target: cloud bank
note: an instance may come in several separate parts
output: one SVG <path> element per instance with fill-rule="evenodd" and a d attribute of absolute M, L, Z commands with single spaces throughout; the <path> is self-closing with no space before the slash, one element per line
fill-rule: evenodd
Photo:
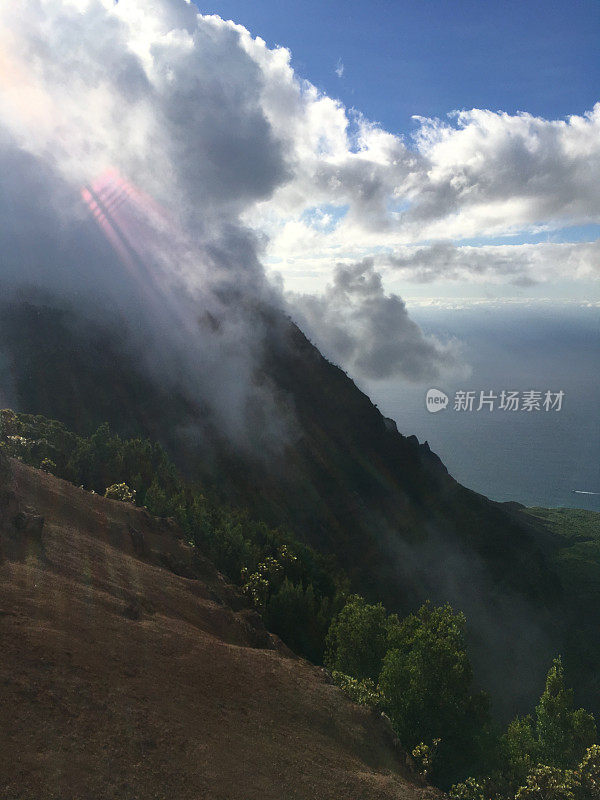
<path fill-rule="evenodd" d="M 388 273 L 413 281 L 486 279 L 526 285 L 555 276 L 597 277 L 598 243 L 466 247 L 456 243 L 459 239 L 600 222 L 600 104 L 585 115 L 557 121 L 481 110 L 464 111 L 445 120 L 415 119 L 415 133 L 408 138 L 390 133 L 322 93 L 292 70 L 287 49 L 269 47 L 241 26 L 202 14 L 184 0 L 25 0 L 0 7 L 0 246 L 3 252 L 0 279 L 5 292 L 32 286 L 88 309 L 89 314 L 121 314 L 150 369 L 157 359 L 174 382 L 187 375 L 189 394 L 206 401 L 224 425 L 243 430 L 249 405 L 270 403 L 251 378 L 266 335 L 252 309 L 263 303 L 283 307 L 305 324 L 314 341 L 359 377 L 401 376 L 413 380 L 437 376 L 444 365 L 460 367 L 457 346 L 427 338 L 410 318 L 402 299 L 384 288 Z M 297 272 L 313 277 L 318 291 L 281 292 Z M 210 320 L 199 337 L 199 320 Z M 281 284 L 267 277 L 278 270 Z"/>
<path fill-rule="evenodd" d="M 323 295 L 296 295 L 293 301 L 301 320 L 303 329 L 318 340 L 325 355 L 337 362 L 347 365 L 351 373 L 375 380 L 400 376 L 416 381 L 438 378 L 446 374 L 463 370 L 459 345 L 455 342 L 441 343 L 433 337 L 427 337 L 409 316 L 404 303 L 397 294 L 386 294 L 380 274 L 374 267 L 373 259 L 367 258 L 353 265 L 337 265 L 332 283 L 328 285 Z"/>
<path fill-rule="evenodd" d="M 600 239 L 593 242 L 504 245 L 458 246 L 451 242 L 445 241 L 426 246 L 405 247 L 379 257 L 379 261 L 413 281 L 425 283 L 441 279 L 457 281 L 490 280 L 498 282 L 509 282 L 522 286 L 529 286 L 541 282 L 568 276 L 574 280 L 596 279 L 600 277 Z"/>
<path fill-rule="evenodd" d="M 600 222 L 600 201 L 595 187 L 600 176 L 600 103 L 583 116 L 551 121 L 524 113 L 515 115 L 476 109 L 449 115 L 448 121 L 415 117 L 417 128 L 409 140 L 385 131 L 361 117 L 351 116 L 339 103 L 330 108 L 326 98 L 308 97 L 307 114 L 313 123 L 327 112 L 329 125 L 308 157 L 305 142 L 297 142 L 300 167 L 293 182 L 279 189 L 267 210 L 285 220 L 286 213 L 327 204 L 345 208 L 339 228 L 339 236 L 348 236 L 354 245 L 360 235 L 364 244 L 387 243 L 400 235 L 405 243 L 435 239 L 461 239 Z"/>
<path fill-rule="evenodd" d="M 275 136 L 260 104 L 261 70 L 240 45 L 239 31 L 217 19 L 203 21 L 186 2 L 32 2 L 0 9 L 0 56 L 4 65 L 0 94 L 0 167 L 2 174 L 0 244 L 3 253 L 0 279 L 5 298 L 33 291 L 44 300 L 77 308 L 78 312 L 112 327 L 122 327 L 124 342 L 133 350 L 141 365 L 210 410 L 216 424 L 245 445 L 257 407 L 277 426 L 279 415 L 269 390 L 253 379 L 265 334 L 255 310 L 262 303 L 279 302 L 277 293 L 266 280 L 261 263 L 259 238 L 239 220 L 240 211 L 250 203 L 269 196 L 288 175 L 284 146 Z"/>

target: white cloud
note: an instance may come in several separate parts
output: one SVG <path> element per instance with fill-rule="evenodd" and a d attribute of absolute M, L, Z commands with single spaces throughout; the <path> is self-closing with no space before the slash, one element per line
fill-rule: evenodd
<path fill-rule="evenodd" d="M 569 276 L 586 279 L 597 275 L 597 244 L 464 247 L 445 242 L 423 245 L 423 241 L 480 237 L 600 221 L 600 104 L 587 114 L 553 122 L 529 115 L 472 110 L 441 120 L 418 119 L 415 136 L 408 139 L 383 130 L 294 74 L 286 48 L 271 49 L 241 26 L 201 14 L 187 0 L 24 0 L 0 5 L 0 156 L 5 177 L 0 236 L 6 258 L 0 274 L 4 281 L 37 283 L 59 291 L 103 291 L 118 306 L 150 293 L 164 330 L 195 325 L 197 304 L 213 314 L 223 313 L 223 298 L 236 292 L 274 299 L 260 260 L 268 259 L 286 281 L 299 277 L 317 287 L 338 311 L 336 321 L 319 298 L 298 298 L 309 326 L 321 317 L 322 341 L 343 340 L 333 329 L 346 325 L 347 343 L 331 349 L 360 372 L 418 371 L 411 357 L 435 370 L 440 346 L 426 340 L 410 320 L 399 297 L 386 293 L 379 274 L 395 274 L 412 281 L 481 279 L 522 284 Z M 134 275 L 117 267 L 88 229 L 78 192 L 111 169 L 138 195 L 169 209 L 169 221 L 153 212 L 154 233 L 143 237 L 144 258 L 150 262 L 143 294 Z M 383 322 L 395 333 L 387 350 L 378 339 Z M 250 350 L 259 347 L 260 333 L 247 332 Z M 365 281 L 373 288 L 368 297 L 359 291 Z M 241 329 L 233 325 L 230 350 Z M 323 289 L 334 269 L 333 283 Z"/>
<path fill-rule="evenodd" d="M 344 74 L 345 67 L 340 57 L 338 60 L 334 71 L 338 78 L 342 78 Z"/>
<path fill-rule="evenodd" d="M 449 373 L 464 372 L 459 343 L 455 341 L 441 342 L 430 336 L 425 336 L 417 324 L 411 320 L 402 299 L 397 294 L 386 294 L 379 272 L 375 269 L 372 258 L 348 265 L 340 264 L 335 267 L 333 282 L 327 286 L 323 296 L 305 295 L 290 296 L 290 300 L 303 327 L 327 356 L 346 365 L 354 375 L 368 379 L 381 379 L 397 376 L 413 381 L 438 378 Z"/>
<path fill-rule="evenodd" d="M 454 115 L 453 123 L 419 118 L 420 128 L 415 138 L 418 150 L 427 164 L 427 174 L 419 189 L 419 197 L 407 216 L 407 222 L 424 228 L 428 235 L 445 235 L 449 225 L 454 226 L 454 235 L 478 235 L 517 230 L 539 225 L 554 226 L 600 221 L 600 197 L 596 187 L 600 176 L 600 103 L 585 115 L 550 121 L 524 113 L 515 115 L 476 109 Z"/>
<path fill-rule="evenodd" d="M 401 273 L 408 280 L 419 282 L 428 282 L 436 280 L 509 282 L 524 286 L 560 278 L 566 274 L 573 280 L 600 279 L 600 240 L 593 242 L 479 246 L 458 246 L 450 242 L 439 242 L 430 246 L 401 248 L 392 253 L 379 255 L 378 261 Z"/>
<path fill-rule="evenodd" d="M 270 195 L 289 175 L 284 143 L 277 139 L 261 105 L 262 69 L 240 43 L 241 31 L 217 18 L 201 19 L 192 5 L 183 2 L 122 0 L 119 4 L 97 0 L 28 0 L 0 6 L 0 170 L 3 176 L 0 198 L 0 291 L 6 299 L 14 289 L 45 291 L 51 302 L 75 305 L 79 313 L 123 327 L 123 341 L 147 368 L 211 411 L 216 425 L 246 445 L 258 428 L 247 424 L 259 408 L 275 429 L 281 421 L 267 387 L 257 387 L 253 375 L 265 333 L 251 307 L 256 300 L 276 302 L 276 292 L 267 284 L 259 257 L 260 239 L 238 220 L 240 210 Z M 198 336 L 199 320 L 210 320 Z"/>
<path fill-rule="evenodd" d="M 600 222 L 600 200 L 596 188 L 600 175 L 600 104 L 587 114 L 553 122 L 525 114 L 512 115 L 478 110 L 452 115 L 448 121 L 420 119 L 412 141 L 408 142 L 358 117 L 353 127 L 348 112 L 337 104 L 335 118 L 326 119 L 327 135 L 293 136 L 291 144 L 299 153 L 293 181 L 277 191 L 267 210 L 277 212 L 284 223 L 287 211 L 299 212 L 305 207 L 326 202 L 348 205 L 348 213 L 338 229 L 339 236 L 401 236 L 404 241 L 496 235 L 516 231 Z M 301 111 L 304 131 L 314 131 L 320 117 L 315 112 L 326 99 L 307 91 Z"/>
<path fill-rule="evenodd" d="M 442 241 L 431 252 L 448 247 L 442 242 L 546 232 L 600 221 L 600 103 L 591 112 L 563 120 L 549 121 L 526 114 L 511 115 L 477 110 L 450 116 L 447 121 L 420 119 L 413 140 L 405 140 L 359 118 L 354 119 L 338 105 L 335 118 L 326 121 L 334 146 L 322 149 L 305 144 L 297 159 L 293 179 L 279 188 L 270 201 L 256 205 L 246 216 L 252 225 L 266 229 L 270 238 L 268 253 L 281 273 L 297 285 L 318 284 L 338 260 L 355 261 L 384 250 L 398 252 L 422 242 Z M 454 279 L 475 272 L 520 283 L 598 274 L 598 250 L 589 244 L 580 246 L 515 246 L 502 252 L 489 247 L 458 251 L 446 276 Z M 326 208 L 333 223 L 327 227 L 317 224 L 319 208 Z M 305 115 L 319 96 L 305 97 Z M 457 269 L 456 259 L 464 258 L 472 268 Z"/>

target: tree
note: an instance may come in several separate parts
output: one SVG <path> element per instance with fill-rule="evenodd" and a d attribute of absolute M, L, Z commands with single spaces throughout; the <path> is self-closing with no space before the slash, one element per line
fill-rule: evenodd
<path fill-rule="evenodd" d="M 327 601 L 317 599 L 311 583 L 305 589 L 301 583 L 296 584 L 286 578 L 277 591 L 273 593 L 268 602 L 265 617 L 266 626 L 279 636 L 292 650 L 316 663 L 321 663 L 323 658 L 324 641 L 329 620 Z"/>
<path fill-rule="evenodd" d="M 600 800 L 600 748 L 597 744 L 587 749 L 580 764 L 574 769 L 561 769 L 553 766 L 541 764 L 533 769 L 515 795 L 515 800 Z"/>
<path fill-rule="evenodd" d="M 149 512 L 152 516 L 161 517 L 169 516 L 171 508 L 168 503 L 166 493 L 159 483 L 155 476 L 145 495 L 144 504 Z"/>
<path fill-rule="evenodd" d="M 489 728 L 489 712 L 487 695 L 474 692 L 472 670 L 466 651 L 464 614 L 454 612 L 449 604 L 435 609 L 426 603 L 416 614 L 411 614 L 390 631 L 390 649 L 385 657 L 380 677 L 380 687 L 388 701 L 389 713 L 404 747 L 411 749 L 421 743 L 430 744 L 436 739 L 441 739 L 433 772 L 444 786 L 467 775 L 479 761 Z"/>
<path fill-rule="evenodd" d="M 68 470 L 70 479 L 77 484 L 81 484 L 88 488 L 100 492 L 105 487 L 124 480 L 122 465 L 122 443 L 119 437 L 112 435 L 109 426 L 105 423 L 98 428 L 89 439 L 80 439 L 69 461 Z"/>
<path fill-rule="evenodd" d="M 556 658 L 548 672 L 544 691 L 536 708 L 535 720 L 530 716 L 514 718 L 502 740 L 502 762 L 500 770 L 477 783 L 467 781 L 452 788 L 450 795 L 454 800 L 480 800 L 474 787 L 485 787 L 484 797 L 524 800 L 600 800 L 600 747 L 593 745 L 596 731 L 593 715 L 582 709 L 573 709 L 573 692 L 565 687 L 564 672 L 561 659 Z"/>
<path fill-rule="evenodd" d="M 384 656 L 388 646 L 388 625 L 386 611 L 381 603 L 374 605 L 369 604 L 360 595 L 352 595 L 347 600 L 345 605 L 330 626 L 326 642 L 325 664 L 331 670 L 340 672 L 358 679 L 367 678 L 377 681 Z"/>
<path fill-rule="evenodd" d="M 580 786 L 576 775 L 570 770 L 565 771 L 548 765 L 540 765 L 533 769 L 527 778 L 525 785 L 518 790 L 515 796 L 515 800 L 579 800 L 580 794 L 579 790 Z"/>
<path fill-rule="evenodd" d="M 517 716 L 509 725 L 506 733 L 502 738 L 503 753 L 507 766 L 505 770 L 507 777 L 511 784 L 518 786 L 523 782 L 536 763 L 539 749 L 534 729 L 533 718 L 529 715 L 525 717 Z"/>
<path fill-rule="evenodd" d="M 596 728 L 593 715 L 582 709 L 573 709 L 573 690 L 565 688 L 564 673 L 561 657 L 554 660 L 547 676 L 545 689 L 536 708 L 536 724 L 538 744 L 538 758 L 541 763 L 565 769 L 574 767 L 582 758 L 587 748 L 595 742 Z"/>

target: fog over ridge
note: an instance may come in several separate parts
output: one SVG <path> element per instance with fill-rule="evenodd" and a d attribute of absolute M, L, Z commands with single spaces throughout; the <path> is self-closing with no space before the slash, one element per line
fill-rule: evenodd
<path fill-rule="evenodd" d="M 280 309 L 297 319 L 326 354 L 357 377 L 423 379 L 465 369 L 459 344 L 423 335 L 398 294 L 387 290 L 385 276 L 394 271 L 411 280 L 487 276 L 525 287 L 565 270 L 588 280 L 598 276 L 597 246 L 593 243 L 509 249 L 464 248 L 448 243 L 448 235 L 474 235 L 541 225 L 598 221 L 597 187 L 600 167 L 600 105 L 584 116 L 555 121 L 474 109 L 444 120 L 419 119 L 412 140 L 384 130 L 321 92 L 293 71 L 286 48 L 270 48 L 240 25 L 202 14 L 187 0 L 28 0 L 0 8 L 0 166 L 3 177 L 0 199 L 1 282 L 5 293 L 33 286 L 96 317 L 118 313 L 126 321 L 143 363 L 160 359 L 161 370 L 193 397 L 209 404 L 225 428 L 240 436 L 248 402 L 270 403 L 266 386 L 259 390 L 253 377 L 266 333 L 253 310 L 263 304 Z M 286 291 L 286 265 L 317 247 L 330 277 L 318 293 Z M 282 257 L 281 280 L 264 266 L 276 248 Z M 306 212 L 322 205 L 343 210 L 338 217 L 322 211 L 308 220 Z M 198 320 L 211 320 L 197 337 Z"/>

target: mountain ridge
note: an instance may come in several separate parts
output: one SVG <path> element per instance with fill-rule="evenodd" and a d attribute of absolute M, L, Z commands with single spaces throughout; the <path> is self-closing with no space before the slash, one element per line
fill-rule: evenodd
<path fill-rule="evenodd" d="M 249 452 L 229 441 L 197 402 L 149 377 L 123 345 L 127 333 L 94 326 L 70 311 L 38 303 L 24 302 L 3 307 L 0 346 L 7 357 L 18 409 L 60 419 L 81 434 L 108 420 L 117 432 L 144 435 L 161 442 L 183 473 L 235 505 L 244 506 L 271 525 L 286 526 L 321 552 L 334 554 L 358 591 L 396 611 L 409 611 L 428 598 L 438 603 L 448 602 L 465 611 L 471 625 L 473 658 L 482 683 L 499 702 L 506 697 L 506 717 L 532 704 L 552 656 L 561 650 L 569 622 L 561 608 L 561 583 L 550 558 L 557 540 L 545 525 L 513 508 L 489 500 L 456 483 L 429 446 L 396 431 L 341 369 L 326 360 L 293 322 L 277 311 L 261 309 L 256 312 L 266 333 L 255 380 L 269 388 L 290 425 L 291 437 L 276 451 Z M 253 427 L 260 434 L 269 421 L 258 417 Z"/>

